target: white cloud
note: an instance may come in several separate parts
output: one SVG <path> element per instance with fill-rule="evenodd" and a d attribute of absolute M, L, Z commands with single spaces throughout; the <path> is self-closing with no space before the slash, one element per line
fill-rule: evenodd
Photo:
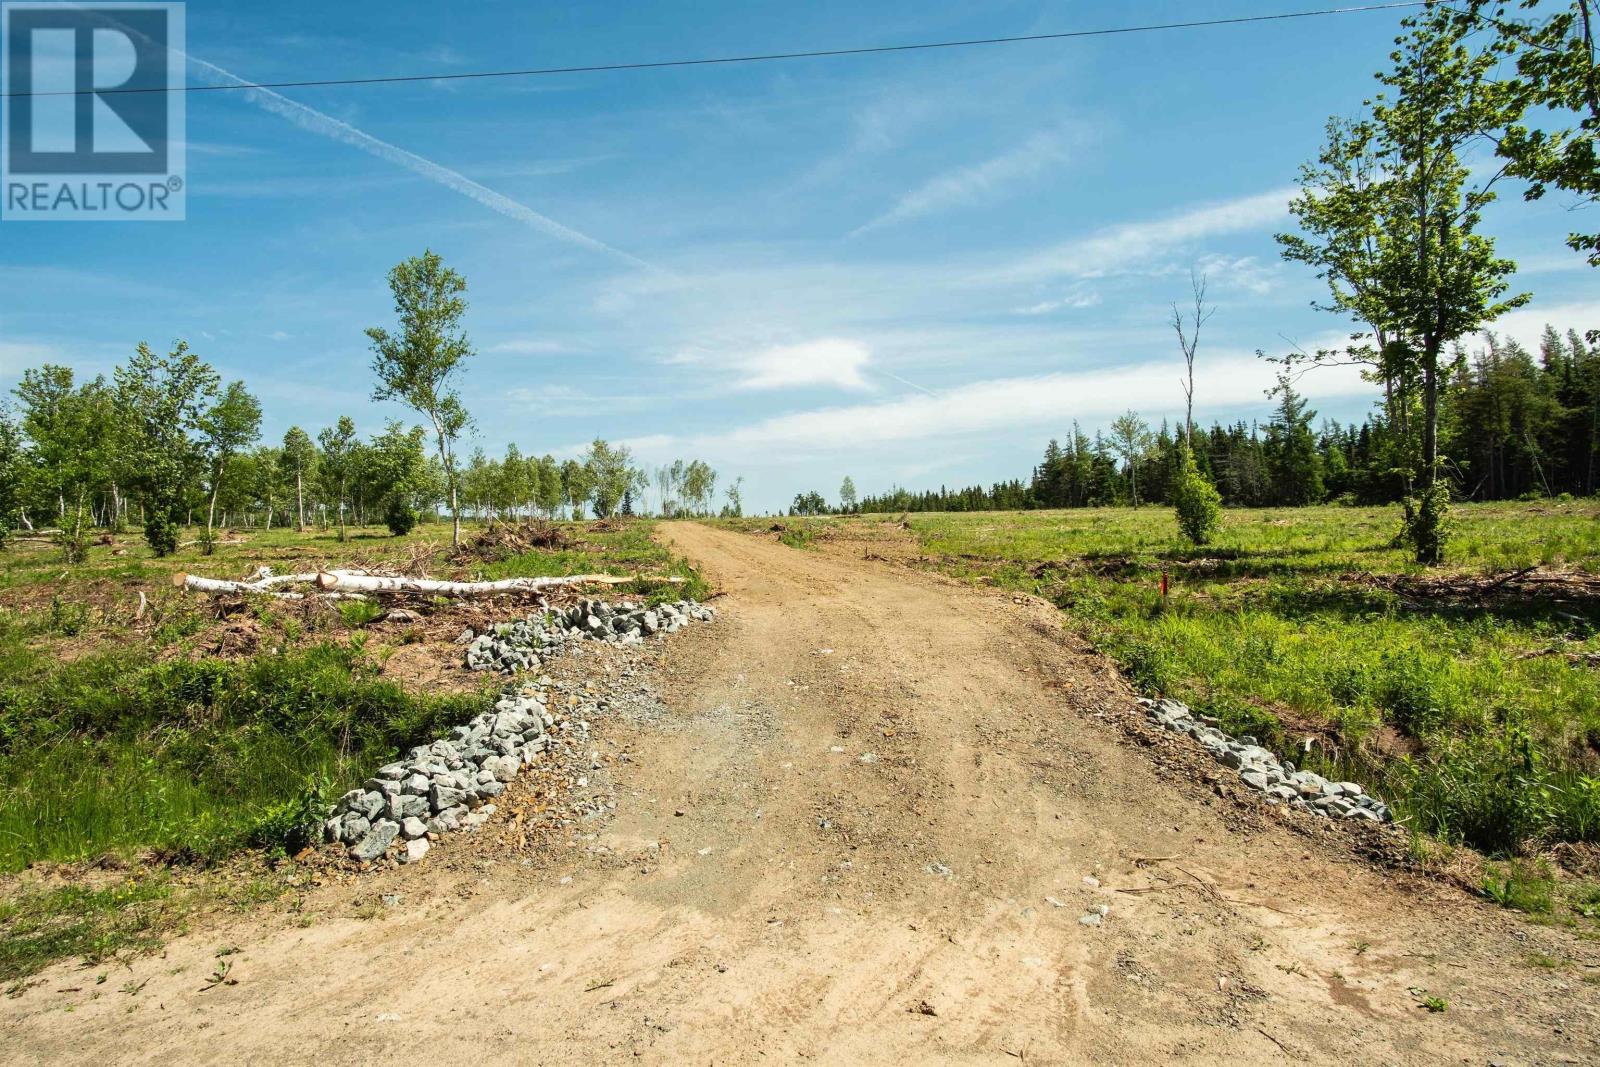
<path fill-rule="evenodd" d="M 1071 310 L 1079 310 L 1098 306 L 1102 299 L 1099 292 L 1082 286 L 1075 286 L 1059 299 L 1048 300 L 1015 309 L 1017 314 L 1032 316 L 1047 314 L 1054 311 L 1066 309 Z"/>
<path fill-rule="evenodd" d="M 733 375 L 731 388 L 740 391 L 761 391 L 801 387 L 829 387 L 854 390 L 868 389 L 869 384 L 861 373 L 872 357 L 869 348 L 859 341 L 841 338 L 825 338 L 799 344 L 771 346 L 751 351 L 739 350 L 718 352 L 690 351 L 680 353 L 669 359 L 671 363 L 700 366 Z"/>
<path fill-rule="evenodd" d="M 1062 276 L 1084 278 L 1101 277 L 1148 265 L 1151 261 L 1178 248 L 1209 237 L 1258 230 L 1287 216 L 1287 204 L 1295 190 L 1286 188 L 1205 205 L 1162 218 L 1115 225 L 1095 232 L 1081 240 L 1064 242 L 998 271 L 1000 277 L 1016 280 Z"/>
<path fill-rule="evenodd" d="M 37 342 L 0 340 L 0 378 L 9 378 L 20 375 L 23 370 L 49 362 L 58 363 L 69 363 L 67 356 L 54 346 Z"/>
<path fill-rule="evenodd" d="M 275 330 L 267 335 L 269 339 L 278 342 L 283 342 L 291 339 L 293 335 L 282 330 Z"/>
<path fill-rule="evenodd" d="M 1237 257 L 1220 254 L 1210 254 L 1201 258 L 1194 268 L 1213 284 L 1212 293 L 1225 289 L 1241 289 L 1258 296 L 1270 294 L 1277 286 L 1278 274 L 1274 267 L 1261 264 L 1254 256 Z"/>
<path fill-rule="evenodd" d="M 1537 353 L 1541 336 L 1546 325 L 1552 326 L 1564 336 L 1569 329 L 1576 329 L 1581 336 L 1586 330 L 1600 328 L 1600 302 L 1589 301 L 1542 305 L 1536 302 L 1501 316 L 1486 332 L 1492 332 L 1502 338 L 1515 340 L 1530 352 Z"/>
<path fill-rule="evenodd" d="M 1059 131 L 1046 131 L 1036 134 L 1014 149 L 976 165 L 959 168 L 933 178 L 902 195 L 888 211 L 854 230 L 852 237 L 879 227 L 891 225 L 975 202 L 998 193 L 1013 183 L 1035 176 L 1049 164 L 1065 157 L 1066 137 Z"/>
<path fill-rule="evenodd" d="M 538 355 L 563 353 L 573 351 L 572 346 L 561 342 L 546 340 L 524 339 L 514 339 L 493 344 L 484 349 L 485 353 L 516 355 Z"/>
<path fill-rule="evenodd" d="M 1079 372 L 996 379 L 971 383 L 936 395 L 917 395 L 873 403 L 832 407 L 779 415 L 721 433 L 678 438 L 659 435 L 628 442 L 642 454 L 684 451 L 746 462 L 759 457 L 801 459 L 816 453 L 844 453 L 893 445 L 927 445 L 952 439 L 1034 428 L 1062 428 L 1075 418 L 1092 427 L 1131 407 L 1153 421 L 1183 406 L 1177 372 L 1171 360 Z M 1196 415 L 1260 404 L 1272 380 L 1272 366 L 1252 356 L 1238 353 L 1210 358 L 1197 387 Z M 1301 386 L 1313 401 L 1370 394 L 1372 389 L 1355 368 L 1330 368 L 1303 380 Z"/>

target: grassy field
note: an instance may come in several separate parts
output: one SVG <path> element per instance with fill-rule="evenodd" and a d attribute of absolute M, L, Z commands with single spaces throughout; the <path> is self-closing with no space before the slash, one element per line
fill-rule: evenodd
<path fill-rule="evenodd" d="M 331 532 L 258 531 L 203 558 L 195 547 L 158 561 L 132 536 L 93 549 L 87 564 L 65 569 L 49 546 L 21 545 L 0 554 L 0 873 L 41 861 L 70 861 L 150 850 L 163 857 L 213 859 L 242 847 L 293 845 L 292 829 L 376 765 L 474 715 L 497 680 L 484 677 L 475 692 L 416 692 L 381 671 L 386 659 L 418 631 L 368 628 L 371 606 L 354 602 L 329 611 L 260 597 L 220 620 L 210 599 L 173 591 L 167 579 L 177 570 L 237 577 L 263 563 L 285 570 L 341 564 L 422 564 L 430 574 L 493 577 L 583 572 L 690 571 L 650 539 L 650 525 L 639 520 L 611 530 L 570 524 L 568 547 L 453 565 L 447 556 L 448 530 L 432 526 L 400 540 L 362 530 L 341 544 Z M 143 619 L 134 619 L 141 590 L 150 602 Z"/>
<path fill-rule="evenodd" d="M 1140 689 L 1177 697 L 1300 761 L 1361 780 L 1386 795 L 1410 826 L 1442 840 L 1468 843 L 1494 855 L 1526 852 L 1556 841 L 1600 841 L 1600 603 L 1580 578 L 1600 571 L 1600 505 L 1584 502 L 1460 506 L 1448 568 L 1425 573 L 1393 541 L 1399 518 L 1395 508 L 1320 508 L 1227 511 L 1218 544 L 1197 550 L 1183 545 L 1170 512 L 1157 508 L 903 515 L 928 567 L 1046 596 L 1065 609 L 1069 623 L 1118 660 Z M 885 516 L 784 521 L 791 545 L 885 525 Z M 1535 595 L 1514 580 L 1485 592 L 1492 579 L 1531 566 L 1579 577 Z"/>

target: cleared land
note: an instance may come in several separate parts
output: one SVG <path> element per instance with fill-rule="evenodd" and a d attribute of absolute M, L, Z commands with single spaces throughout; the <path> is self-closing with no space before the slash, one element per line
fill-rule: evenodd
<path fill-rule="evenodd" d="M 1348 831 L 1293 825 L 1231 795 L 1167 735 L 1147 731 L 1118 672 L 1066 632 L 1051 605 L 878 563 L 694 525 L 672 525 L 665 534 L 723 590 L 719 623 L 672 637 L 651 676 L 665 703 L 659 717 L 608 720 L 597 740 L 616 788 L 617 812 L 535 848 L 505 834 L 448 842 L 425 865 L 312 887 L 176 941 L 163 959 L 130 958 L 97 987 L 93 972 L 58 965 L 19 997 L 0 1001 L 0 1038 L 19 1059 L 355 1063 L 411 1055 L 509 1062 L 1154 1062 L 1583 1060 L 1597 1039 L 1592 945 L 1561 929 L 1532 926 L 1440 883 L 1355 859 Z M 1099 927 L 1079 922 L 1103 903 L 1109 911 Z M 514 782 L 507 807 L 535 799 Z M 224 961 L 237 985 L 208 981 Z"/>
<path fill-rule="evenodd" d="M 1423 571 L 1394 542 L 1396 509 L 1322 508 L 1228 511 L 1218 544 L 1200 550 L 1183 547 L 1170 512 L 1153 508 L 778 520 L 776 535 L 792 544 L 839 545 L 971 580 L 1042 595 L 1062 608 L 1068 624 L 1118 661 L 1138 687 L 1175 696 L 1215 716 L 1232 732 L 1253 734 L 1281 752 L 1365 782 L 1392 798 L 1408 825 L 1444 842 L 1463 842 L 1495 854 L 1529 853 L 1560 842 L 1596 842 L 1600 835 L 1600 509 L 1593 502 L 1461 506 L 1450 567 Z M 751 521 L 742 529 L 764 531 L 774 523 Z"/>

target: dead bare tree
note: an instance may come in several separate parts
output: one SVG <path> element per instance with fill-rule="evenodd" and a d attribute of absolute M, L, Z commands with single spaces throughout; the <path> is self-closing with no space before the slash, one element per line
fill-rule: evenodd
<path fill-rule="evenodd" d="M 1185 447 L 1192 449 L 1194 377 L 1194 362 L 1202 327 L 1216 311 L 1215 307 L 1206 305 L 1207 276 L 1203 273 L 1198 274 L 1191 268 L 1190 275 L 1193 300 L 1192 317 L 1186 317 L 1175 302 L 1172 306 L 1171 323 L 1179 340 L 1186 364 L 1186 376 L 1182 383 L 1186 398 Z"/>

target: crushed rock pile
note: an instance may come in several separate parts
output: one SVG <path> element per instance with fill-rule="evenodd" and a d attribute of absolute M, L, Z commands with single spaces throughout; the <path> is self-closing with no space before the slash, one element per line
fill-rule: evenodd
<path fill-rule="evenodd" d="M 555 722 L 540 699 L 533 692 L 509 692 L 498 700 L 493 709 L 452 730 L 448 738 L 412 748 L 405 759 L 380 767 L 361 787 L 344 794 L 323 826 L 326 839 L 348 845 L 351 858 L 365 862 L 381 857 L 397 839 L 405 841 L 401 862 L 416 862 L 429 852 L 429 836 L 478 827 L 495 811 L 490 801 L 546 747 L 545 731 Z"/>
<path fill-rule="evenodd" d="M 636 645 L 655 633 L 674 633 L 689 621 L 712 621 L 715 610 L 690 599 L 648 607 L 629 602 L 613 604 L 602 600 L 584 600 L 565 610 L 498 625 L 470 639 L 466 653 L 466 665 L 473 670 L 495 670 L 508 673 L 539 668 L 541 657 L 559 653 L 580 640 L 600 640 L 619 645 Z"/>
<path fill-rule="evenodd" d="M 404 758 L 379 768 L 362 786 L 343 795 L 323 824 L 324 839 L 346 845 L 350 858 L 366 864 L 390 855 L 403 864 L 425 858 L 435 840 L 445 833 L 478 830 L 496 810 L 493 800 L 505 791 L 507 784 L 554 745 L 559 749 L 569 728 L 587 737 L 587 716 L 606 712 L 611 702 L 585 684 L 581 691 L 541 676 L 537 682 L 508 688 L 492 709 L 451 730 L 449 736 L 411 749 Z M 633 605 L 586 601 L 566 613 L 497 626 L 493 632 L 541 635 L 540 649 L 598 637 L 620 648 L 642 644 L 642 637 L 634 637 L 633 623 L 646 633 L 646 616 L 654 616 L 650 633 L 671 633 L 690 620 L 711 621 L 715 612 L 690 600 L 646 610 Z M 568 692 L 566 708 L 548 709 L 541 686 Z M 590 620 L 601 620 L 605 630 L 590 625 Z"/>
<path fill-rule="evenodd" d="M 1355 782 L 1333 782 L 1313 772 L 1297 769 L 1292 762 L 1281 760 L 1251 737 L 1232 738 L 1177 700 L 1140 698 L 1140 702 L 1156 724 L 1169 731 L 1191 736 L 1219 762 L 1238 771 L 1240 780 L 1273 804 L 1286 804 L 1293 809 L 1331 817 L 1378 822 L 1392 821 L 1387 805 Z"/>

